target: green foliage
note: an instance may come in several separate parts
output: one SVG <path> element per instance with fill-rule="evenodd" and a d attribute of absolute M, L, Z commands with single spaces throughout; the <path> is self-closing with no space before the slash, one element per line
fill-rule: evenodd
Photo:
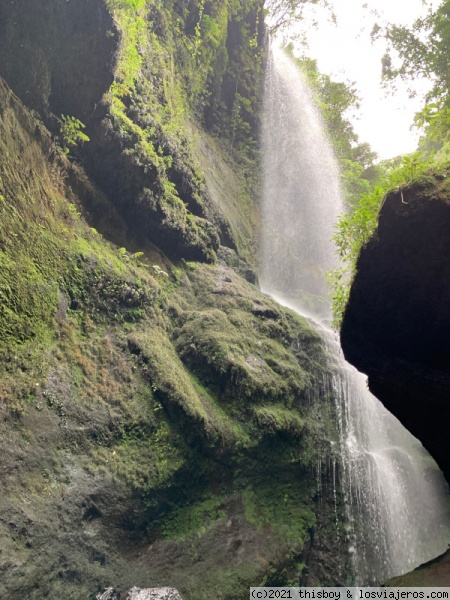
<path fill-rule="evenodd" d="M 111 89 L 112 94 L 116 101 L 113 105 L 118 112 L 118 117 L 122 108 L 120 102 L 121 98 L 129 96 L 133 91 L 135 82 L 142 65 L 142 53 L 138 49 L 143 47 L 146 41 L 146 22 L 139 13 L 135 13 L 134 9 L 123 10 L 116 13 L 123 34 L 120 58 L 117 68 L 114 82 Z"/>
<path fill-rule="evenodd" d="M 155 418 L 154 430 L 150 432 L 151 420 L 149 419 L 144 430 L 124 434 L 113 448 L 99 448 L 96 453 L 96 459 L 101 463 L 110 464 L 110 468 L 116 477 L 126 485 L 139 497 L 148 499 L 157 491 L 163 490 L 170 486 L 180 469 L 185 466 L 185 459 L 179 447 L 179 440 L 167 421 L 162 418 Z"/>
<path fill-rule="evenodd" d="M 81 130 L 85 129 L 85 125 L 78 119 L 73 116 L 61 115 L 60 133 L 58 139 L 65 153 L 68 154 L 70 150 L 70 147 L 75 147 L 79 144 L 90 141 L 90 138 Z"/>
<path fill-rule="evenodd" d="M 238 136 L 244 147 L 249 133 L 256 136 L 255 106 L 258 101 L 258 90 L 255 84 L 262 74 L 261 40 L 257 40 L 257 30 L 248 24 L 254 17 L 257 28 L 261 9 L 261 0 L 252 0 L 245 6 L 237 2 L 198 0 L 183 8 L 176 1 L 172 10 L 163 8 L 160 4 L 152 2 L 152 9 L 162 20 L 172 23 L 172 30 L 168 27 L 162 36 L 147 27 L 139 11 L 125 2 L 114 2 L 109 2 L 123 33 L 121 57 L 112 91 L 118 115 L 123 109 L 120 104 L 120 98 L 129 95 L 134 96 L 134 88 L 137 76 L 149 52 L 152 66 L 154 82 L 162 84 L 164 95 L 154 88 L 152 105 L 160 112 L 162 100 L 167 103 L 171 118 L 164 120 L 163 128 L 183 125 L 187 107 L 200 120 L 205 120 L 208 126 L 218 126 L 223 134 L 231 130 L 230 120 L 236 121 L 236 103 L 228 88 L 234 86 L 237 92 L 246 102 L 240 103 L 239 118 L 248 125 Z M 240 52 L 230 56 L 227 41 L 230 21 L 239 28 Z M 225 105 L 219 98 L 225 96 L 233 100 Z M 234 133 L 236 138 L 237 128 L 235 122 Z M 224 120 L 229 128 L 224 127 Z"/>
<path fill-rule="evenodd" d="M 184 360 L 191 364 L 206 362 L 211 370 L 215 371 L 219 379 L 230 380 L 231 386 L 223 393 L 232 396 L 237 395 L 247 402 L 260 401 L 266 397 L 291 405 L 295 398 L 302 394 L 304 387 L 304 374 L 294 357 L 277 342 L 265 339 L 262 343 L 260 355 L 255 355 L 252 350 L 258 334 L 255 325 L 256 318 L 243 312 L 227 315 L 221 310 L 213 310 L 197 312 L 188 317 L 184 326 L 180 329 L 177 344 L 178 349 Z"/>
<path fill-rule="evenodd" d="M 220 496 L 213 496 L 177 509 L 168 516 L 163 525 L 162 530 L 164 537 L 171 538 L 186 538 L 193 534 L 198 537 L 204 534 L 210 528 L 225 520 L 226 514 L 222 505 L 225 497 Z"/>
<path fill-rule="evenodd" d="M 138 356 L 144 372 L 147 376 L 155 396 L 170 413 L 188 422 L 193 430 L 192 435 L 196 437 L 202 435 L 206 437 L 203 443 L 218 443 L 227 447 L 236 442 L 239 431 L 220 407 L 215 403 L 213 398 L 188 371 L 179 358 L 172 343 L 164 333 L 157 329 L 152 330 L 130 336 L 128 343 L 132 352 Z"/>
<path fill-rule="evenodd" d="M 134 12 L 136 12 L 146 7 L 147 0 L 106 0 L 107 5 L 112 9 L 122 9 Z"/>
<path fill-rule="evenodd" d="M 281 406 L 273 405 L 262 405 L 254 408 L 252 412 L 258 425 L 264 427 L 268 432 L 275 433 L 282 432 L 291 434 L 297 436 L 301 434 L 304 428 L 304 422 L 300 416 L 296 411 L 287 409 Z"/>
<path fill-rule="evenodd" d="M 450 0 L 442 0 L 439 6 L 434 10 L 430 7 L 425 16 L 416 20 L 410 28 L 404 26 L 390 25 L 384 30 L 377 26 L 374 37 L 380 37 L 383 33 L 391 47 L 397 52 L 401 61 L 399 66 L 395 67 L 389 53 L 385 57 L 383 74 L 387 80 L 393 80 L 398 77 L 408 80 L 419 77 L 429 78 L 434 77 L 433 87 L 429 94 L 429 99 L 433 98 L 446 100 L 449 91 L 450 81 L 450 74 L 448 70 L 448 56 L 450 45 Z"/>
<path fill-rule="evenodd" d="M 178 55 L 185 66 L 185 70 L 190 74 L 187 84 L 192 101 L 191 106 L 200 119 L 215 133 L 223 137 L 228 136 L 232 152 L 254 161 L 257 146 L 256 141 L 258 124 L 257 110 L 260 100 L 260 88 L 263 71 L 262 39 L 260 26 L 262 7 L 260 0 L 252 0 L 244 5 L 239 2 L 205 2 L 198 7 L 203 9 L 199 14 L 194 41 L 188 35 L 186 48 L 194 45 L 193 53 L 196 61 L 196 65 L 188 64 L 192 61 L 178 45 Z M 229 31 L 233 31 L 234 39 L 239 39 L 239 49 L 228 42 Z"/>
<path fill-rule="evenodd" d="M 186 371 L 182 364 L 179 360 L 169 339 L 160 330 L 156 329 L 145 334 L 131 336 L 129 340 L 129 344 L 133 352 L 140 356 L 149 369 L 153 392 L 165 402 L 178 406 L 182 409 L 186 416 L 201 422 L 207 420 L 207 415 Z"/>
<path fill-rule="evenodd" d="M 382 28 L 378 25 L 374 28 L 373 37 L 384 36 L 388 44 L 387 52 L 383 60 L 383 77 L 386 83 L 393 85 L 398 78 L 408 82 L 419 78 L 423 78 L 432 82 L 432 86 L 426 97 L 426 106 L 416 115 L 415 125 L 425 133 L 420 145 L 423 152 L 430 153 L 440 150 L 449 141 L 450 131 L 450 71 L 448 66 L 450 58 L 450 0 L 442 0 L 436 9 L 429 7 L 426 15 L 416 20 L 411 27 L 392 25 Z"/>
<path fill-rule="evenodd" d="M 252 23 L 260 12 L 262 0 L 252 0 L 244 6 L 237 2 L 194 1 L 187 6 L 175 0 L 168 4 L 150 0 L 146 4 L 153 18 L 146 20 L 144 11 L 125 2 L 110 2 L 109 7 L 122 34 L 114 82 L 109 95 L 112 128 L 126 146 L 125 154 L 132 167 L 138 167 L 155 174 L 141 194 L 144 209 L 161 222 L 162 229 L 169 230 L 182 241 L 184 247 L 192 247 L 192 257 L 203 254 L 204 260 L 215 261 L 218 242 L 214 229 L 201 219 L 210 219 L 209 206 L 210 200 L 196 155 L 192 125 L 193 118 L 202 122 L 228 140 L 231 150 L 241 158 L 244 153 L 247 160 L 240 160 L 241 167 L 256 180 L 256 143 L 257 121 L 255 106 L 260 99 L 253 83 L 262 79 L 262 57 L 260 45 L 249 44 L 257 34 Z M 227 43 L 231 21 L 240 29 L 239 52 L 230 60 Z M 238 105 L 228 87 L 240 94 Z M 238 87 L 229 77 L 237 77 Z M 231 99 L 225 107 L 223 97 Z M 240 65 L 246 60 L 244 74 Z"/>
<path fill-rule="evenodd" d="M 271 435 L 281 432 L 296 435 L 302 430 L 302 419 L 296 412 L 288 414 L 292 407 L 297 407 L 302 401 L 310 385 L 310 373 L 319 372 L 327 359 L 316 333 L 293 313 L 282 311 L 278 319 L 258 317 L 252 312 L 254 300 L 254 287 L 235 278 L 224 285 L 219 294 L 216 281 L 216 269 L 199 265 L 197 269 L 188 272 L 190 284 L 177 290 L 177 298 L 184 310 L 177 306 L 174 310 L 178 316 L 174 335 L 177 351 L 187 366 L 203 384 L 212 396 L 217 398 L 223 408 L 248 426 L 262 429 Z M 296 339 L 302 338 L 302 345 L 296 351 Z M 263 299 L 275 310 L 279 310 L 269 299 Z"/>
<path fill-rule="evenodd" d="M 152 269 L 153 268 L 154 269 L 157 276 L 168 277 L 168 273 L 161 269 L 162 268 L 158 265 L 153 265 Z"/>
<path fill-rule="evenodd" d="M 420 148 L 429 155 L 436 151 L 441 156 L 448 152 L 448 148 L 450 140 L 450 108 L 437 102 L 431 102 L 415 115 L 414 124 L 417 128 L 424 130 L 424 135 L 420 142 Z"/>
<path fill-rule="evenodd" d="M 303 19 L 305 6 L 306 7 L 311 5 L 320 4 L 324 6 L 328 6 L 327 0 L 267 0 L 265 4 L 265 8 L 269 17 L 270 28 L 273 33 L 279 30 L 289 29 L 294 23 Z"/>
<path fill-rule="evenodd" d="M 17 251 L 14 257 L 8 256 L 8 252 L 0 251 L 0 262 L 2 273 L 2 288 L 0 292 L 0 337 L 3 345 L 11 346 L 29 341 L 38 336 L 44 335 L 51 322 L 58 301 L 59 291 L 55 281 L 51 282 L 47 278 L 36 265 L 32 257 L 27 256 L 26 252 Z M 38 251 L 55 251 L 55 247 L 43 245 Z"/>

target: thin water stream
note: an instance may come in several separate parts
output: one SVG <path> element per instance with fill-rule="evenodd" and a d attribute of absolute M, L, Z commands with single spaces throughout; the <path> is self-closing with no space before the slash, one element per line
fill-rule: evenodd
<path fill-rule="evenodd" d="M 268 62 L 265 87 L 262 140 L 264 181 L 263 190 L 260 279 L 263 291 L 305 316 L 312 318 L 321 330 L 337 365 L 326 384 L 335 398 L 340 442 L 342 484 L 350 526 L 349 545 L 357 585 L 377 585 L 392 576 L 406 572 L 445 551 L 449 538 L 448 487 L 433 461 L 420 444 L 381 404 L 368 390 L 365 377 L 345 362 L 336 337 L 326 326 L 331 316 L 324 273 L 338 264 L 331 239 L 338 216 L 343 210 L 338 167 L 310 92 L 298 68 L 282 50 L 272 46 Z"/>

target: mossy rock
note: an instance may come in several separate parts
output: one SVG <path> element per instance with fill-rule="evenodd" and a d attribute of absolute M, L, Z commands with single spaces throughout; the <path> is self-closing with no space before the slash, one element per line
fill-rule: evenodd
<path fill-rule="evenodd" d="M 217 267 L 199 267 L 189 273 L 177 296 L 177 303 L 173 308 L 175 319 L 174 337 L 179 354 L 199 378 L 223 401 L 246 406 L 275 399 L 289 408 L 300 404 L 311 383 L 311 378 L 324 368 L 328 359 L 322 342 L 310 324 L 287 309 L 282 309 L 222 263 Z M 264 312 L 254 309 L 263 305 L 270 307 Z M 199 310 L 188 310 L 195 303 Z"/>

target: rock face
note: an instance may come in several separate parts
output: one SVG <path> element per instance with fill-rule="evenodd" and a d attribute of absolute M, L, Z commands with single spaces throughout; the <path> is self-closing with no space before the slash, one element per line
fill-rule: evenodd
<path fill-rule="evenodd" d="M 217 2 L 206 8 L 208 17 L 220 31 L 220 38 L 207 53 L 194 59 L 190 46 L 200 8 L 196 0 L 186 9 L 183 0 L 177 0 L 164 7 L 150 0 L 146 12 L 143 1 L 83 0 L 75 2 L 63 0 L 13 1 L 0 0 L 0 74 L 26 106 L 36 111 L 54 135 L 61 140 L 61 118 L 77 118 L 85 125 L 90 144 L 73 144 L 71 149 L 108 201 L 109 211 L 98 205 L 98 197 L 79 198 L 89 213 L 91 224 L 106 237 L 119 246 L 141 246 L 148 239 L 172 259 L 214 262 L 220 243 L 237 248 L 242 237 L 241 228 L 252 237 L 253 220 L 244 215 L 246 226 L 236 225 L 225 205 L 247 196 L 241 189 L 230 199 L 208 176 L 208 186 L 199 167 L 205 156 L 196 157 L 190 129 L 197 117 L 211 129 L 231 130 L 229 122 L 235 93 L 248 97 L 249 114 L 238 115 L 245 123 L 247 133 L 257 130 L 257 88 L 262 72 L 262 49 L 264 33 L 262 0 L 253 0 L 228 12 L 228 2 Z M 241 72 L 241 60 L 246 60 L 255 67 L 247 70 L 245 90 L 237 87 L 234 71 Z M 191 108 L 181 91 L 181 79 L 188 80 Z M 223 161 L 216 157 L 213 169 L 220 171 Z M 247 26 L 255 40 L 244 39 Z M 120 221 L 110 219 L 111 208 Z M 177 114 L 191 113 L 188 118 L 173 116 Z M 254 60 L 241 58 L 249 52 Z M 202 114 L 194 114 L 198 105 Z"/>
<path fill-rule="evenodd" d="M 30 107 L 47 116 L 51 113 L 77 115 L 85 124 L 92 119 L 95 107 L 101 102 L 102 96 L 113 82 L 114 55 L 118 46 L 118 34 L 113 18 L 108 12 L 104 2 L 85 0 L 75 2 L 44 0 L 37 2 L 31 0 L 6 2 L 2 0 L 0 4 L 0 50 L 2 57 L 1 75 L 6 79 L 19 97 Z"/>
<path fill-rule="evenodd" d="M 441 178 L 420 186 L 416 185 L 388 195 L 380 212 L 378 230 L 366 247 L 361 252 L 341 332 L 342 345 L 346 358 L 369 377 L 369 388 L 385 405 L 425 445 L 450 481 L 450 454 L 448 440 L 448 424 L 450 416 L 450 261 L 450 204 L 447 179 Z"/>
<path fill-rule="evenodd" d="M 437 558 L 422 565 L 411 572 L 401 576 L 393 578 L 388 581 L 383 585 L 386 587 L 448 587 L 450 584 L 450 550 Z"/>

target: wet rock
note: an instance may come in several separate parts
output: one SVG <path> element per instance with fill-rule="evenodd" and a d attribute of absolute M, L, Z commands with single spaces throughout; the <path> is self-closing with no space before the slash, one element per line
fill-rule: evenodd
<path fill-rule="evenodd" d="M 21 2 L 0 2 L 0 50 L 2 57 L 0 73 L 23 102 L 43 115 L 48 115 L 49 111 L 57 115 L 75 115 L 87 125 L 91 122 L 97 108 L 97 118 L 101 111 L 101 98 L 113 81 L 113 66 L 119 39 L 117 28 L 104 3 L 90 0 L 81 0 L 75 3 L 62 0 L 43 0 L 39 2 L 25 0 Z"/>
<path fill-rule="evenodd" d="M 421 565 L 409 573 L 391 579 L 384 584 L 384 587 L 448 587 L 450 584 L 450 550 L 433 560 Z"/>
<path fill-rule="evenodd" d="M 256 273 L 252 267 L 232 249 L 227 247 L 221 246 L 217 253 L 218 258 L 228 266 L 231 267 L 250 283 L 254 285 L 258 285 L 258 278 Z"/>

